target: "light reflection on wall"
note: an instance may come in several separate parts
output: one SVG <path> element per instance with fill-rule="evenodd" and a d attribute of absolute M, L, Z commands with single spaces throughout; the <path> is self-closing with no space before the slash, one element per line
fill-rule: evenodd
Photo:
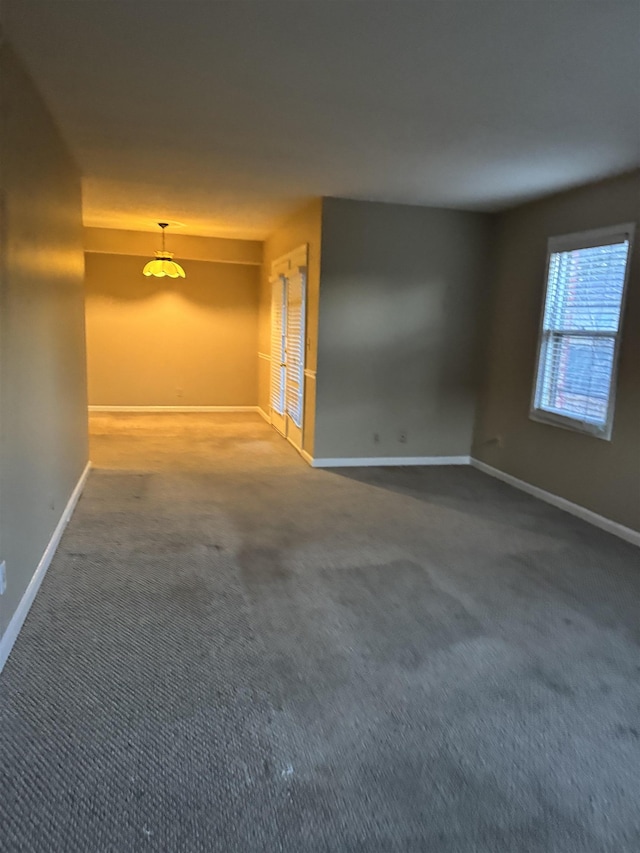
<path fill-rule="evenodd" d="M 259 266 L 184 260 L 187 279 L 154 278 L 142 276 L 140 256 L 97 253 L 86 253 L 86 303 L 89 403 L 95 405 L 207 406 L 240 406 L 257 404 L 257 360 L 259 281 Z"/>

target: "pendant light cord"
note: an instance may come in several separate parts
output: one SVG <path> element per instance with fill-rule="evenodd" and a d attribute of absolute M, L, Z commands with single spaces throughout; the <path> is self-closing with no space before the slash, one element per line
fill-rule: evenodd
<path fill-rule="evenodd" d="M 165 230 L 168 225 L 168 223 L 158 223 L 159 227 L 161 227 L 162 233 L 162 253 L 164 256 L 165 252 Z"/>

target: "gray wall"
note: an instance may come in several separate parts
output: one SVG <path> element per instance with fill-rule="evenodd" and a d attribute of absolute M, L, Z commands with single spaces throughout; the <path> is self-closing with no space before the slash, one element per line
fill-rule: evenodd
<path fill-rule="evenodd" d="M 636 233 L 622 333 L 615 418 L 611 442 L 531 421 L 528 416 L 534 374 L 539 322 L 543 298 L 547 239 L 552 236 L 640 220 L 640 171 L 525 205 L 499 216 L 497 225 L 496 266 L 482 386 L 474 439 L 474 456 L 507 473 L 636 530 L 640 528 L 640 231 Z"/>
<path fill-rule="evenodd" d="M 7 560 L 7 591 L 0 598 L 0 632 L 4 631 L 28 584 L 87 460 L 86 387 L 80 175 L 42 101 L 0 32 L 0 163 L 0 200 L 2 219 L 0 242 L 0 558 Z"/>
<path fill-rule="evenodd" d="M 476 400 L 478 315 L 485 301 L 491 216 L 456 211 L 328 198 L 323 202 L 316 422 L 314 457 L 456 456 L 470 454 Z M 399 441 L 401 433 L 407 434 L 406 444 Z"/>

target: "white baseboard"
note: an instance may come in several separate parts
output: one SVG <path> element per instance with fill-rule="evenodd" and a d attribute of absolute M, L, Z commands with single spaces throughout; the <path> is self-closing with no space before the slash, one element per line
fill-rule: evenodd
<path fill-rule="evenodd" d="M 4 633 L 0 639 L 0 672 L 2 671 L 26 618 L 59 544 L 63 533 L 71 517 L 82 492 L 92 464 L 88 462 L 73 491 L 40 560 L 25 592 Z"/>
<path fill-rule="evenodd" d="M 471 463 L 473 467 L 539 499 L 569 513 L 634 545 L 640 546 L 640 532 L 634 530 L 596 513 L 582 506 L 521 480 L 476 459 L 472 458 Z"/>
<path fill-rule="evenodd" d="M 120 412 L 141 413 L 199 413 L 203 412 L 216 413 L 251 412 L 259 412 L 259 406 L 111 406 L 89 405 L 89 412 L 100 413 Z"/>
<path fill-rule="evenodd" d="M 314 462 L 313 458 L 308 452 L 303 449 L 298 449 L 298 451 L 304 460 L 312 467 L 314 467 Z"/>
<path fill-rule="evenodd" d="M 470 461 L 470 456 L 450 456 L 438 457 L 434 456 L 422 457 L 370 457 L 340 458 L 313 458 L 309 456 L 307 460 L 312 467 L 317 468 L 358 467 L 418 466 L 459 465 L 468 465 Z"/>
<path fill-rule="evenodd" d="M 269 424 L 271 424 L 271 422 L 269 414 L 262 409 L 262 408 L 258 406 L 257 409 L 258 414 Z"/>

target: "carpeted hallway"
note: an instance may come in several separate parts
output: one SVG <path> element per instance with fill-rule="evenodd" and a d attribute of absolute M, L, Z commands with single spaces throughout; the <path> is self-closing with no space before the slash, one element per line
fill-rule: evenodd
<path fill-rule="evenodd" d="M 313 470 L 255 415 L 113 415 L 92 417 L 92 475 L 0 681 L 0 847 L 4 853 L 66 853 L 316 851 L 463 853 L 637 853 L 640 846 L 640 568 L 637 549 L 469 468 Z"/>

